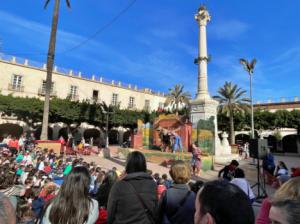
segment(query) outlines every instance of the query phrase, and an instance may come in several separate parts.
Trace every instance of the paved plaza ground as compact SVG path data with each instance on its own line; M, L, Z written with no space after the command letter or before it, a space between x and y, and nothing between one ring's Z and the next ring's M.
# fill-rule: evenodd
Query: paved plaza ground
M111 146L110 148L111 156L110 160L102 157L104 156L98 156L94 155L88 156L84 156L85 160L89 162L94 162L99 165L104 169L108 170L115 166L118 170L122 171L124 170L125 162L124 160L120 160L117 156L117 146ZM249 159L240 161L240 166L245 172L247 178L251 186L257 183L257 169L255 165L251 165L253 159ZM197 180L199 179L204 181L208 181L218 179L218 172L226 164L215 164L214 169L206 172L201 172L200 177L193 177L193 180ZM288 168L300 166L300 157L290 156L285 156L275 155L275 161L283 161L287 164ZM160 165L154 163L148 162L147 165L148 169L152 170L154 172L152 173L168 174L170 169ZM266 191L268 195L273 195L276 190L272 187L266 184ZM253 207L256 215L260 208L260 203L254 203ZM256 195L257 193L257 188L254 186L253 190Z

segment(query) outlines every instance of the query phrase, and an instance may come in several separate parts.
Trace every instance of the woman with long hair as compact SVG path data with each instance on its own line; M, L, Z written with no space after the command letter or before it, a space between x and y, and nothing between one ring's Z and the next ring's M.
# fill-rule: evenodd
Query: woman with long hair
M118 179L118 177L115 171L111 170L107 172L103 181L96 195L96 198L98 202L99 206L100 207L104 207L106 210L108 199L108 197L111 189L113 185Z
M43 224L94 224L98 217L98 202L90 197L89 194L90 174L87 168L82 166L78 166L73 168L71 172L66 176L64 181L57 195L50 204L47 208L43 220Z

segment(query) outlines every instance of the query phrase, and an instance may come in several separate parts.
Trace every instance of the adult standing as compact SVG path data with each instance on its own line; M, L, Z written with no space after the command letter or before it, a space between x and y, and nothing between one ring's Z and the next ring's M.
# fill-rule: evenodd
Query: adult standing
M10 150L12 154L16 155L18 151L19 147L19 140L15 138L17 137L14 137L9 141L8 145Z
M182 145L181 137L175 132L172 133L174 141L173 146L173 153L177 153L175 152L179 149L181 152L183 148Z
M26 140L24 136L24 135L23 133L20 137L18 142L19 148L20 151L24 151L25 147L23 146L25 146L25 142Z
M273 184L275 167L274 157L273 156L269 149L268 150L266 157L263 160L262 166L263 168L264 174L267 178L267 184Z
M141 152L135 151L128 155L125 169L126 173L124 178L114 184L112 188L109 196L107 208L108 212L108 224L124 224L129 223L133 224L137 223L150 224L156 223L156 211L157 201L156 188L156 184L151 176L147 173L146 160L144 156Z
M270 151L269 148L266 156L263 160L263 166L264 172L265 170L268 174L273 176L274 175L275 167L274 157Z
M182 161L178 160L174 165L173 164L170 170L170 174L174 182L169 189L164 192L159 203L158 212L159 210L159 223L168 224L179 224L183 223L188 224L194 224L195 202L195 198L196 196L194 192L190 191L189 187L187 184L191 177L190 167Z
M197 147L197 142L196 142L192 144L192 157L191 164L193 172L193 175L199 175L201 168L202 163L201 162L201 151L199 147Z

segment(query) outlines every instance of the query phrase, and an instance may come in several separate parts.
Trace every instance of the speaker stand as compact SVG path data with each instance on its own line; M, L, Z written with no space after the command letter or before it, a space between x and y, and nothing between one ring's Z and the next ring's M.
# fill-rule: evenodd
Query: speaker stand
M256 163L257 173L257 182L255 184L251 186L252 189L256 187L257 187L257 196L255 201L259 203L261 203L263 199L267 197L268 196L265 187L265 183L264 170L263 172L263 176L261 181L260 168L260 161L261 160L257 159L257 165Z

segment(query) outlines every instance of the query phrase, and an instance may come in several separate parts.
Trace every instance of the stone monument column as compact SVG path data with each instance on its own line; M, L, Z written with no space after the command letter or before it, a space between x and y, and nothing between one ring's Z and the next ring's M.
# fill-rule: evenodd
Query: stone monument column
M205 8L204 6L201 6L198 12L195 16L195 20L196 20L199 26L198 57L195 62L198 64L198 83L197 94L196 98L199 99L203 99L208 98L210 97L208 92L207 77L207 64L209 59L207 53L207 42L206 27L211 18L208 12Z
M211 18L207 9L203 6L201 6L198 11L195 15L195 20L197 21L199 28L199 49L198 56L195 60L195 62L198 66L198 86L196 95L195 99L191 101L191 120L193 125L193 129L197 129L197 127L199 120L207 120L213 117L214 119L214 123L215 127L214 132L214 149L215 155L221 155L221 147L220 140L218 136L217 123L217 109L218 103L216 100L212 99L208 91L207 76L208 78L207 69L207 64L209 60L208 56L207 51L206 27Z

